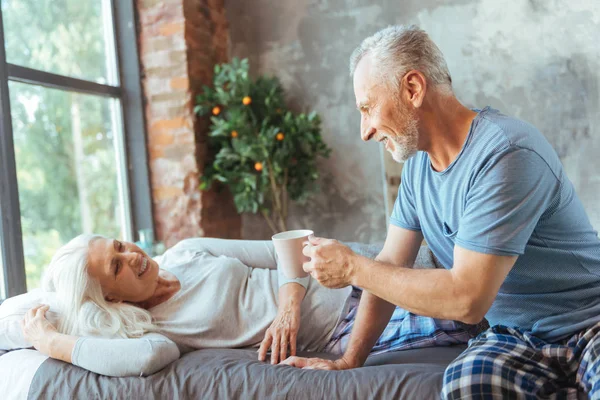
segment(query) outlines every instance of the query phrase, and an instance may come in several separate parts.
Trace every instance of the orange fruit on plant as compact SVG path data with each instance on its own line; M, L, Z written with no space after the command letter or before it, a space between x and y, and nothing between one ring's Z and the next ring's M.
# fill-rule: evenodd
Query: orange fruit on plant
M280 132L276 135L276 139L279 141L282 141L284 139L285 135L281 132Z
M234 138L238 137L238 132L234 130L234 131L231 132L231 137Z
M247 106L247 105L251 104L252 101L251 98L252 97L246 96L242 99L242 103Z
M254 166L255 170L260 172L261 170L262 172L263 166L261 162L260 162L256 162Z
M221 111L220 107L216 106L214 108L213 106L212 112L214 116L219 115Z

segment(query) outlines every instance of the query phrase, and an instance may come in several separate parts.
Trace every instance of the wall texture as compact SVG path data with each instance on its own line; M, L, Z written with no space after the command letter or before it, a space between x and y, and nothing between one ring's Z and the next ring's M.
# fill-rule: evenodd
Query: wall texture
M347 60L352 50L364 37L390 24L417 24L427 31L445 54L453 78L456 95L467 105L473 107L491 106L535 124L555 147L588 212L595 228L600 229L600 121L600 46L600 0L514 0L503 2L492 0L281 0L228 0L226 4L233 56L248 57L257 72L277 74L289 90L291 103L301 109L315 109L324 117L324 138L334 149L333 157L322 164L327 176L323 185L324 189L311 204L295 209L290 225L294 227L310 227L320 234L348 240L376 241L384 239L386 221L381 156L376 144L363 144L359 137L359 116L355 110L352 84L347 72ZM269 234L259 219L244 217L244 237L265 237ZM387 180L393 184L397 172L390 171Z
M241 234L241 220L235 209L231 195L227 191L219 192L215 191L201 192L198 186L206 154L207 121L198 119L193 113L194 99L203 85L211 83L214 64L227 61L228 54L228 39L227 24L224 13L223 0L137 0L140 53L146 109L145 113L148 131L148 145L156 238L170 246L187 237L208 236L231 238L239 238Z

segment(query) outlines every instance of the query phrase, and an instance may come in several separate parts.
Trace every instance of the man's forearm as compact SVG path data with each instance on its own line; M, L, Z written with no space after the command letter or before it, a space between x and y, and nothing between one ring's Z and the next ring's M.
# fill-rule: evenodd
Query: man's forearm
M479 317L480 312L474 308L472 292L457 282L451 270L435 269L419 269L399 268L393 265L371 260L361 263L354 276L352 284L361 288L393 304L416 314L443 319L458 320L469 323L478 323L484 316Z
M394 305L366 291L363 291L359 305L357 314L348 346L343 357L352 369L362 366L366 360L371 350L389 322L395 308Z

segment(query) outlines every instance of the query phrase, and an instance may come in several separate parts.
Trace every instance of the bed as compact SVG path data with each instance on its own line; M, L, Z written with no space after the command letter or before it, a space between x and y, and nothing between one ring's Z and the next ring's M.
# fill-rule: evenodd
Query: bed
M43 356L36 351L27 349L12 351L0 356L0 385L4 399L58 399L81 398L108 399L189 399L193 398L214 399L238 399L247 398L278 399L282 398L293 399L329 398L350 399L438 399L441 388L443 372L446 366L464 350L464 346L419 349L377 355L369 358L364 368L345 371L326 371L304 370L282 365L274 366L257 360L256 351L237 349L210 349L191 352L159 372L148 377L113 378L95 374L75 366ZM330 358L329 354L299 354Z
M228 399L249 398L329 398L352 399L383 398L427 399L438 398L441 389L443 372L448 364L464 350L464 346L420 349L376 355L369 358L364 368L346 371L327 371L303 370L283 365L275 366L257 360L256 350L240 349L206 349L188 353L164 369L148 377L115 378L99 375L69 364L49 358L34 350L28 349L15 350L4 353L0 351L0 396L4 399L56 399L81 398L114 399L118 398L151 399L224 398ZM373 258L380 250L383 244L367 245L356 243L346 243L357 253ZM432 268L436 267L434 258L425 246L420 252L416 264ZM330 354L308 353L298 355L332 358Z

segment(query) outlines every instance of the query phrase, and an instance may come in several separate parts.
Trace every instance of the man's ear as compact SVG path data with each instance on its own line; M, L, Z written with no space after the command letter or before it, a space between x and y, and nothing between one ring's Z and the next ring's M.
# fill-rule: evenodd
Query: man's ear
M425 77L420 71L416 70L410 70L403 76L402 80L403 94L406 95L406 100L413 105L414 108L418 108L422 105L426 91L427 87L427 82Z

